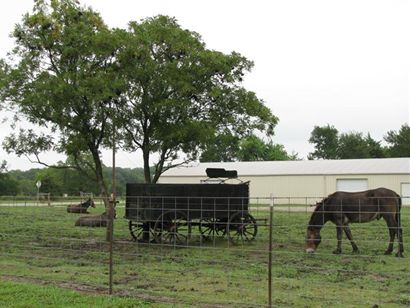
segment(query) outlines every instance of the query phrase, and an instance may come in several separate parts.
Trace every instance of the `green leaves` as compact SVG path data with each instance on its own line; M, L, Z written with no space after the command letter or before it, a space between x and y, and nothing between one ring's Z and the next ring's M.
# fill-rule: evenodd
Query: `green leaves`
M22 114L31 122L41 127L47 128L51 127L57 134L53 144L47 141L41 136L32 139L20 134L17 140L13 140L13 136L5 141L7 149L19 155L35 155L37 159L40 151L53 149L71 156L80 157L86 152L93 157L92 168L95 172L95 177L104 189L101 159L99 155L100 148L105 144L109 144L109 139L112 129L111 115L113 111L113 105L120 92L123 85L118 78L118 67L116 63L116 55L122 44L123 32L108 29L99 15L89 8L81 7L76 1L68 0L55 1L49 4L44 1L37 1L31 13L24 16L21 23L17 25L13 34L16 39L16 47L12 53L16 58L17 64L1 64L0 87L0 99L10 103L16 111Z
M332 126L328 125L324 127L320 127L316 126L312 132L309 142L314 144L315 148L314 152L310 153L309 159L347 159L370 158L399 157L408 157L410 154L410 130L408 125L404 124L398 132L393 131L389 131L384 138L386 142L391 146L382 146L381 141L374 140L369 133L365 135L359 132L352 132L339 134L338 130Z
M257 96L242 87L241 82L245 72L252 68L253 63L238 53L224 54L220 52L207 49L198 34L181 28L174 18L163 16L144 19L141 23L131 22L126 47L119 53L120 66L125 67L124 76L130 86L122 95L121 119L124 140L128 150L142 149L145 160L149 160L151 154L158 153L160 158L155 164L157 172L153 178L157 178L166 169L172 167L172 160L184 152L187 159L195 158L206 143L213 142L215 136L228 133L234 136L244 136L258 130L271 135L278 120ZM148 169L145 181L151 181Z
M337 151L339 138L338 135L338 131L335 127L328 125L323 127L315 126L313 130L309 139L309 143L314 143L315 151L309 154L309 159L337 159Z
M215 137L212 143L207 144L204 151L201 155L200 160L201 162L238 161L261 161L294 160L298 159L296 154L289 155L286 151L283 145L275 144L271 141L266 142L261 138L255 135L250 135L241 139L233 135L227 134L223 134Z
M97 180L103 182L100 153L100 149L111 145L111 134L115 131L124 148L129 151L142 150L143 154L146 181L156 180L166 169L175 166L174 160L181 156L186 160L194 159L206 143L212 142L214 136L228 133L237 139L257 131L270 136L278 120L255 94L243 88L241 83L245 73L251 70L253 63L235 51L229 54L207 49L199 34L180 27L175 18L160 15L137 22L130 22L128 30L109 29L98 14L89 8L81 7L75 0L54 0L49 3L45 1L36 1L33 12L25 15L13 34L16 39L16 47L12 53L18 60L17 64L0 63L0 96L33 123L43 127L50 127L59 134L48 148L53 148L71 157L81 157L86 154L92 157ZM46 147L46 143L31 144L28 139L21 136L21 144L9 142L8 148L23 153L36 155ZM150 176L152 162L156 175ZM156 162L151 159L154 153L159 158Z
M386 142L390 144L390 146L387 151L389 156L394 157L410 157L410 128L408 124L403 124L398 132L392 131L387 132L387 134L384 138Z
M44 133L36 134L33 129L25 130L27 131L21 129L18 135L14 134L14 133L4 139L2 146L9 153L14 152L17 156L34 154L32 155L38 156L41 152L45 152L54 149L53 137Z

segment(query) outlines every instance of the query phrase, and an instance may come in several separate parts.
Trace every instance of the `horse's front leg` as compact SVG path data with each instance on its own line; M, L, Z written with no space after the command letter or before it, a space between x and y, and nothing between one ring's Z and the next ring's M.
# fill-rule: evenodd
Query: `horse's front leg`
M338 225L336 226L337 242L337 248L332 252L335 254L341 254L342 250L341 246L342 242L342 233L343 227L342 225Z
M344 225L343 228L344 231L351 244L353 251L353 253L358 253L359 251L358 247L354 241L352 236L351 231L348 225Z

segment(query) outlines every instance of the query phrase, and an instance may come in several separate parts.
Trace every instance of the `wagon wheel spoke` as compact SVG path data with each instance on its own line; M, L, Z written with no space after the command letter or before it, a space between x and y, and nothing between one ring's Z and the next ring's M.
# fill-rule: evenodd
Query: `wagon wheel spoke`
M244 236L247 241L248 241L252 240L248 237L248 234L249 232L244 231L242 235L243 235L243 238Z
M173 234L169 233L167 233L164 238L165 240L165 242L171 242L169 243L173 242L174 237Z
M134 222L133 221L129 221L129 230L133 240L136 241L142 240L143 236L144 229L143 228L143 224Z
M202 232L201 233L205 236L203 237L208 237L212 236L213 231L210 227L206 227L207 229Z
M175 235L178 243L179 242L181 243L186 242L187 238L187 236L180 234L176 233Z
M224 236L226 232L226 228L223 224L219 219L207 218L205 218L200 221L199 227L199 231L203 238L207 240L208 240L216 236L220 237Z
M248 225L244 227L244 229L243 234L248 238L247 236L250 235L251 238L248 240L250 240L255 236L255 232L254 225L252 223L248 223Z

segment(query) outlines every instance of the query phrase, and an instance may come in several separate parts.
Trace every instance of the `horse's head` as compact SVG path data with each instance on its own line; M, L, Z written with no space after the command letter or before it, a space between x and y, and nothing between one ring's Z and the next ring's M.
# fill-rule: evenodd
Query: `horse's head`
M314 228L309 226L307 229L305 247L305 251L308 253L314 253L319 245L321 241L320 230L319 228Z
M305 251L308 253L314 253L319 245L321 241L320 231L322 227L328 219L327 215L325 215L325 201L328 199L325 199L320 202L317 202L314 206L316 207L312 214L311 218L308 225L306 234Z
M90 202L89 203L91 207L96 208L95 202L90 198L89 200Z

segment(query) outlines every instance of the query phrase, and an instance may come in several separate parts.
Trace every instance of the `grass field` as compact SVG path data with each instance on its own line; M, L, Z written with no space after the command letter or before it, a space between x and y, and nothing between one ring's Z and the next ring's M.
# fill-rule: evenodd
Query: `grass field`
M151 304L138 299L130 298L112 297L106 296L85 294L51 286L41 286L34 284L10 282L0 281L0 307L5 308L44 308L67 307L99 307L104 308L121 307L125 308L138 307L151 307Z
M221 306L250 307L267 305L268 296L268 227L259 226L257 238L254 242L233 247L225 238L204 242L194 235L188 247L168 247L132 242L128 229L128 221L123 219L124 209L119 207L115 227L114 260L114 297L103 296L108 292L108 245L105 241L105 228L83 228L73 227L78 214L68 214L64 207L0 206L0 241L1 307L43 307L52 306L89 307L94 300L102 307L180 307L193 306L214 307ZM334 226L329 222L322 231L322 242L316 255L306 255L303 250L305 231L310 214L302 208L301 212L275 212L273 222L273 306L278 307L370 307L377 305L384 307L402 307L410 305L410 263L407 258L382 255L387 246L388 232L384 221L351 225L352 232L360 249L360 254L351 254L348 242L344 239L342 255L332 255L336 243ZM409 241L410 209L406 208L402 210L405 250ZM253 213L258 219L268 218L269 212L255 209ZM101 213L103 209L100 204L92 213ZM12 296L25 293L33 296ZM63 298L68 291L68 302ZM33 303L28 305L30 297Z

